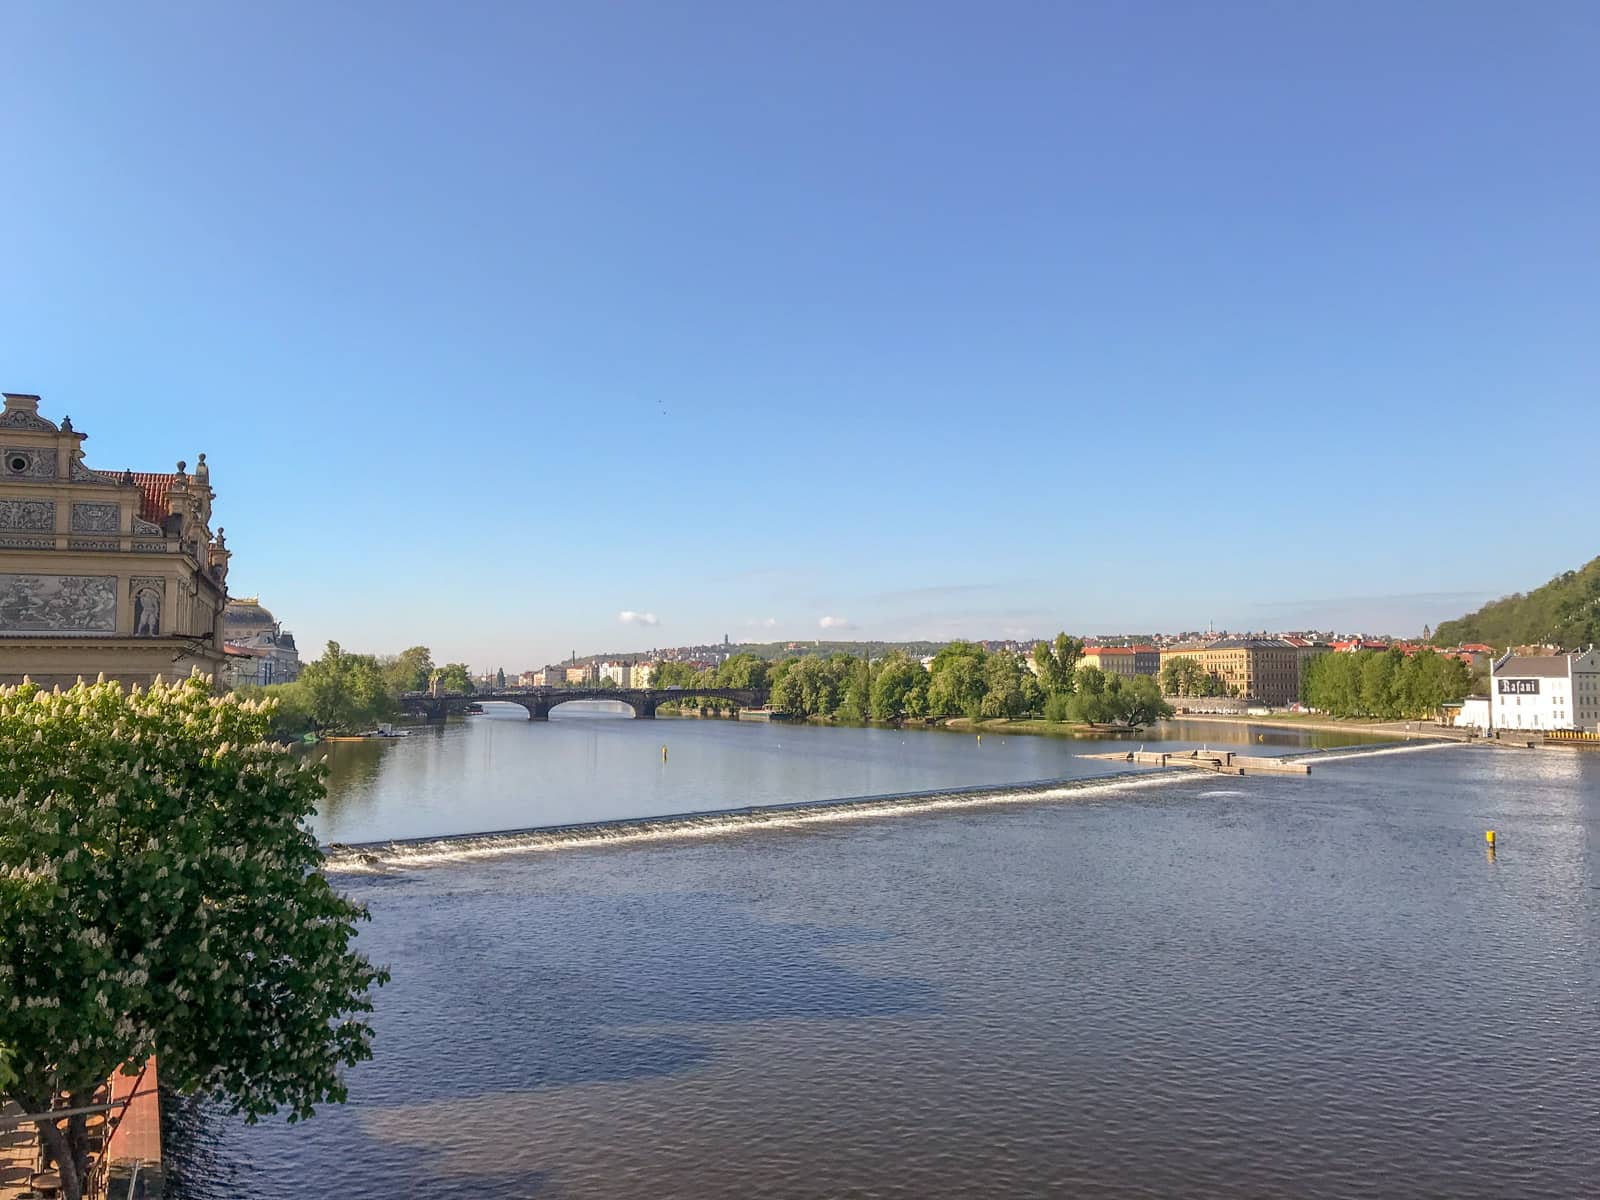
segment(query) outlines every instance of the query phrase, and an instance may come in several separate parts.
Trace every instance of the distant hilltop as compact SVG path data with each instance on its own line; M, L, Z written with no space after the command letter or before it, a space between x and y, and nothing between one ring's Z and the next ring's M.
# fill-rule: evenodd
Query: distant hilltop
M1529 593L1512 594L1484 605L1476 612L1441 624L1434 634L1437 644L1450 645L1480 642L1502 649L1522 645L1546 645L1576 648L1600 643L1600 558L1595 558L1578 570L1565 572Z

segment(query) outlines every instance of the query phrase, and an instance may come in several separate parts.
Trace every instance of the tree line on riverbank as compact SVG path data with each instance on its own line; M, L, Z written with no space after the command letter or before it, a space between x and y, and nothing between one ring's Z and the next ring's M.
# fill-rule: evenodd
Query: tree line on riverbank
M795 656L771 662L747 653L734 655L715 668L698 669L670 661L658 665L651 685L684 690L684 705L718 709L732 708L732 701L693 695L695 687L768 688L770 707L795 718L820 718L849 722L964 717L974 720L1040 718L1056 722L1146 724L1172 713L1153 677L1122 678L1081 663L1084 643L1061 633L1051 642L1038 642L1029 657L960 640L944 645L926 666L919 658L895 651L878 660L849 654Z
M1471 670L1463 660L1428 649L1408 655L1397 649L1391 650L1329 653L1312 658L1302 669L1301 700L1308 706L1337 717L1365 717L1381 719L1429 719L1437 717L1445 704L1459 702L1468 694L1472 681Z
M469 695L474 689L466 663L434 664L429 647L414 646L393 657L346 652L338 642L329 641L321 657L303 666L299 678L289 683L240 687L237 693L248 699L273 699L276 703L271 729L279 736L296 736L309 732L352 732L371 729L376 723L394 716L404 693L427 690L436 682L445 691Z

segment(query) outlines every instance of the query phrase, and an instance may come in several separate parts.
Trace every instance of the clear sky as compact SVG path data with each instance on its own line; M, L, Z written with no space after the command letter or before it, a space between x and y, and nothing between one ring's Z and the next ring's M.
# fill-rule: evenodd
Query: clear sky
M1595 555L1600 312L1600 4L1580 3L728 3L412 4L8 4L1 14L0 388L41 393L44 413L85 430L91 466L161 470L206 450L233 556L232 591L259 594L311 652L328 638L378 653L426 642L437 656L516 671L568 653L745 638L1009 636L1130 629L1353 627L1409 633Z

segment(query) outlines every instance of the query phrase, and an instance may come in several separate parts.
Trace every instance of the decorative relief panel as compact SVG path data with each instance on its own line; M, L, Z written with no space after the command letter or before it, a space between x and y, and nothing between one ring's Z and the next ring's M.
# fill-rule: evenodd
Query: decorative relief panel
M6 411L0 415L0 427L20 428L39 431L58 432L58 427L52 422L39 416L34 412L19 408Z
M134 636L159 636L162 600L165 592L165 579L161 577L143 577L133 576L129 582L131 599L134 606Z
M103 539L75 537L69 539L68 548L72 550L115 551L120 550L120 542L115 539Z
M6 499L0 501L0 529L52 532L55 526L55 501L23 501Z
M0 548L39 549L53 549L55 545L54 537L0 536Z
M163 531L160 525L135 516L132 525L132 532L137 535L144 534L163 536Z
M160 542L135 542L133 545L134 552L145 553L165 553L168 548L168 544L164 541Z
M93 470L84 465L79 459L73 458L70 464L69 478L75 482L97 483L115 486L119 482L116 478Z
M0 633L19 634L41 633L110 634L116 631L117 600L114 576L91 576L0 574Z
M0 454L0 475L37 479L55 479L57 474L54 450L42 450L35 448L5 448Z
M73 503L71 517L71 529L75 532L118 532L120 524L120 507L117 503L89 502Z

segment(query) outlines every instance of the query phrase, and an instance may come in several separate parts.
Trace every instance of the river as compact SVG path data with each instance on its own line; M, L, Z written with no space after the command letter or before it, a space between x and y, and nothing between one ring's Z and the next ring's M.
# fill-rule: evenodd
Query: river
M339 873L338 883L373 909L360 947L395 973L378 997L376 1059L350 1073L351 1099L302 1125L242 1125L201 1104L172 1107L168 1146L179 1200L324 1197L708 1197L1582 1196L1600 1181L1600 868L1600 754L1408 747L1317 762L1312 777L1161 775L1084 782L1050 800L1002 790L927 811L719 831L534 853L510 836L497 852ZM319 833L328 841L375 842L789 802L1101 775L1119 765L1076 758L1101 746L1069 740L679 721L635 722L572 714L544 725L479 717L391 746L340 746ZM1317 734L1175 725L1160 737L1296 750Z

